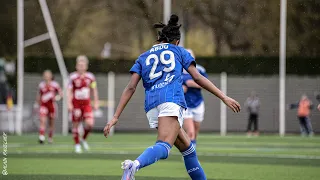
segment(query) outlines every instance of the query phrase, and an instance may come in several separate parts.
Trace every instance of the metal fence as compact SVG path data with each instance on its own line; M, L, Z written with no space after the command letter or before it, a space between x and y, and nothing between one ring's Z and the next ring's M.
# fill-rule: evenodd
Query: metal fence
M253 90L257 92L261 102L261 106L259 122L259 127L262 132L270 132L279 133L279 81L278 76L229 76L227 79L227 94L237 100L242 104ZM122 115L119 122L114 131L148 131L149 127L144 110L144 90L140 82L135 94ZM314 104L318 104L313 93L320 90L320 77L310 77L288 76L286 83L286 104L293 103L298 101L303 93L307 94ZM38 84L41 80L41 76L37 74L25 74L25 84L24 99L25 103L23 127L23 132L35 132L37 129L34 121L30 120L28 111L32 110L32 106L35 100L36 93ZM205 120L202 125L202 130L208 132L215 132L220 131L220 101L214 96L204 91L204 96L206 108ZM247 113L244 108L239 114L232 113L231 110L227 110L227 132L245 132L247 123ZM300 130L295 110L286 110L286 133L299 133ZM118 101L124 88L130 79L130 75L118 74L115 77L115 100ZM100 100L107 101L108 88L107 87L108 82L107 75L101 74L96 75L98 86ZM101 107L102 114L96 118L95 129L102 130L107 120L107 107ZM320 132L320 112L314 109L311 114L311 121L315 132ZM56 121L56 132L60 133L62 129L61 110L61 102L59 102L59 115ZM0 111L1 130L8 130L8 124L4 115L4 111ZM209 74L210 80L220 87L220 75ZM60 76L56 75L55 77L58 82L62 82Z

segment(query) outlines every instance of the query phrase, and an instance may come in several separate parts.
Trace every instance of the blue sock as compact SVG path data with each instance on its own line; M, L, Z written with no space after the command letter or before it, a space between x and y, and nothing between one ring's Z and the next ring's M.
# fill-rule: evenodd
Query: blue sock
M192 143L191 143L188 149L183 152L181 152L184 158L185 167L186 167L188 173L192 180L207 180L206 176L203 169L200 164L197 156L196 151Z
M139 163L138 169L145 167L154 163L161 159L165 159L167 158L172 147L169 143L160 141L158 141L154 144L156 145L151 146L148 148L136 159Z
M191 140L191 141L194 146L195 149L196 147L196 140Z

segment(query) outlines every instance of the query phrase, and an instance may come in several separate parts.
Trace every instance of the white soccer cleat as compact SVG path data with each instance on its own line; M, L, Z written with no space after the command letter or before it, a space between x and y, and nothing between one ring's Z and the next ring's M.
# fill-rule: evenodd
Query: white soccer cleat
M45 136L43 135L39 135L39 143L42 144L43 144L45 140Z
M76 144L75 147L75 153L79 154L82 153L82 149L80 144Z
M81 140L81 142L80 140L81 144L85 151L89 151L90 149L90 148L88 144L85 140Z
M51 144L53 143L53 139L52 138L48 138L48 143Z
M121 167L124 171L123 172L122 179L120 180L135 180L135 177L134 176L137 170L137 166L139 166L134 162L130 160L125 160L125 161L121 163Z

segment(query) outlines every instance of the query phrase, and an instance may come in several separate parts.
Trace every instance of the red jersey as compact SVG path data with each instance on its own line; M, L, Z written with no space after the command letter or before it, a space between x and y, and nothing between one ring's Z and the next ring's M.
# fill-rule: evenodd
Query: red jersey
M71 88L73 93L73 97L72 101L74 105L90 105L90 101L91 89L95 88L96 84L96 82L95 78L93 74L89 72L87 72L82 75L76 72L72 73L71 73L70 77L69 88Z
M55 98L56 94L60 92L61 90L60 86L56 81L52 81L49 83L44 82L46 81L42 81L39 85L40 103L41 101L40 105L44 105L53 104L54 101L55 103Z

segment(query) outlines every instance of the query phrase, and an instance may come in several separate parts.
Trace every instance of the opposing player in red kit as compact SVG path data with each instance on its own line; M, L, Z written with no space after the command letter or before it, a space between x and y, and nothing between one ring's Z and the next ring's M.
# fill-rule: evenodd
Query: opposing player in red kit
M44 79L39 85L39 89L36 100L38 105L40 106L39 111L40 122L39 133L39 143L44 143L45 139L45 135L46 123L48 117L49 119L49 127L48 142L51 143L53 142L54 125L54 121L56 113L56 109L57 109L55 101L60 99L62 96L62 91L58 83L57 82L52 80L52 72L49 70L45 70L43 73L43 79Z
M94 102L93 104L95 110L98 109L99 104L98 99L98 95L97 86L95 78L93 74L87 71L88 67L88 58L85 56L78 56L76 60L76 72L70 73L70 79L68 93L68 106L69 110L72 114L72 125L73 123L72 130L73 136L75 143L75 153L82 153L82 146L86 151L90 150L86 139L94 124L93 112L90 101L91 99L91 93L93 93ZM83 120L85 124L83 137L79 138L78 126Z

